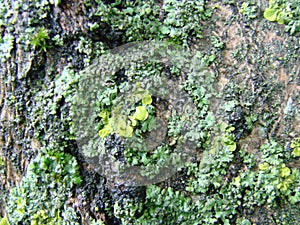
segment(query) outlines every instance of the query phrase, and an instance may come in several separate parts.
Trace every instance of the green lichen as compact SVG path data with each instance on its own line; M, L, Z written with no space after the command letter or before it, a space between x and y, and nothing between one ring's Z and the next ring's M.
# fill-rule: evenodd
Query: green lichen
M11 190L9 196L6 209L8 213L9 221L13 224L17 224L20 222L28 224L69 224L69 222L76 225L75 221L69 221L63 217L64 211L68 209L65 205L66 198L70 196L72 187L75 185L80 184L81 180L76 160L70 155L66 153L51 151L53 150L47 150L46 152L37 156L33 162L29 165L28 170L20 185ZM75 214L75 212L71 210L71 214Z
M114 207L116 215L126 224L188 224L198 223L205 224L232 224L238 214L238 207L253 209L258 206L268 204L268 207L277 207L276 200L283 201L294 205L299 203L300 199L299 186L299 170L295 169L291 170L279 161L273 161L272 157L283 152L282 148L273 141L261 147L264 153L263 161L273 162L271 166L259 171L255 171L253 166L246 166L244 171L240 171L235 178L224 179L224 176L229 177L228 169L233 161L234 157L233 153L225 145L212 157L207 156L203 158L204 162L202 165L192 164L188 165L191 183L187 186L186 191L193 194L186 196L183 192L173 190L171 187L164 189L154 185L147 187L146 198L144 203L135 204L129 199L121 207L117 202ZM237 221L238 224L249 224L249 219L244 218ZM245 165L249 165L247 162L250 156L244 155L244 161ZM133 215L141 215L136 217Z
M264 42L264 32L274 30L276 26L263 21L262 27L254 27L259 18L259 3L252 1L241 3L229 0L222 1L238 12L230 18L238 30L240 23L238 19L242 17L251 28L244 26L237 32L244 42L228 53L233 56L232 65L226 65L226 31L221 34L215 33L214 26L208 31L206 25L214 20L206 1L163 1L162 6L155 1L116 1L112 4L105 1L85 1L88 35L80 32L67 36L63 30L54 30L51 15L54 6L66 11L67 2L53 1L1 1L0 5L0 23L1 27L0 54L1 61L7 63L14 53L14 46L18 44L25 55L33 50L35 59L42 59L36 63L33 59L33 66L25 82L14 77L4 81L17 80L15 91L8 93L7 100L16 112L16 120L9 125L15 127L16 137L22 140L22 153L27 156L38 155L31 163L20 185L12 189L7 204L8 217L12 224L79 224L79 218L74 209L65 205L66 199L70 196L75 185L80 183L79 169L75 159L65 152L77 155L78 151L75 143L74 122L70 113L79 77L77 71L92 64L93 59L105 53L108 48L132 41L150 39L170 41L191 47L191 40L196 37L205 43L197 42L201 50L195 54L205 63L228 80L229 84L225 86L222 115L223 122L219 123L210 111L210 94L217 95L213 90L218 77L212 73L205 75L203 83L198 76L182 73L177 65L146 64L126 68L124 73L129 82L142 81L151 77L170 76L173 80L185 78L179 89L188 93L198 111L196 115L171 114L165 122L168 134L166 143L149 152L140 151L138 144L133 148L124 148L123 153L127 164L142 166L142 175L152 178L167 161L176 144L187 138L196 143L197 155L176 174L165 182L147 186L145 199L136 202L131 195L105 202L110 213L102 212L100 216L112 221L115 215L123 224L254 224L256 215L250 216L247 211L267 210L275 224L297 224L299 216L299 169L293 166L299 156L299 142L293 126L297 113L298 95L292 96L282 111L284 85L276 81L280 76L281 66L289 78L287 85L297 80L297 69L290 65L298 65L299 39L290 39L278 29L277 33L286 41ZM154 105L155 96L145 95L126 112L125 126L114 128L101 137L109 138L112 133L122 136L144 136L155 127L153 122L160 111ZM286 24L286 30L295 35L299 28L299 8L296 1L270 1L265 13L267 19ZM126 93L125 79L117 73L114 85L100 91L97 108L100 113L97 132L107 124L114 108L118 106L114 101L120 90ZM42 153L40 149L33 151L28 143L33 138L27 133L34 133L34 137L43 145L53 150ZM251 139L264 139L265 144L253 145L253 149L243 149L242 140L251 134ZM56 54L63 59L57 63L72 62L74 67L62 65L60 69L44 60L43 56L51 58ZM13 29L20 19L23 24L20 29ZM231 24L217 17L222 26ZM104 193L104 186L91 192ZM262 131L257 138L254 133L258 127ZM19 155L11 153L8 157L15 160ZM105 149L105 139L98 145ZM214 34L207 38L205 30ZM184 127L192 128L187 132L183 132ZM247 62L247 69L239 66ZM0 223L8 223L4 217ZM19 127L30 127L24 131ZM63 50L62 56L56 49ZM7 76L3 71L1 79ZM88 184L81 189L88 190ZM93 224L105 223L99 220ZM45 66L45 71L37 64ZM3 166L0 160L0 173ZM127 122L133 130L128 129ZM210 4L221 4L215 1ZM207 47L205 39L209 39ZM97 152L89 154L96 156Z
M256 5L256 1L246 1L248 2L243 2L239 10L239 14L240 13L248 20L250 20L256 18L258 15L258 6Z
M8 60L11 56L11 52L13 48L14 41L14 36L13 36L10 34L5 34L3 38L0 37L0 58L2 62L4 62Z
M153 107L151 107L152 99L151 95L145 90L139 87L133 92L131 96L128 96L127 101L134 102L136 103L135 112L132 112L132 115L124 115L122 111L121 106L115 103L114 108L102 110L99 115L101 119L101 123L102 127L99 131L99 135L104 138L108 135L115 133L122 137L132 137L133 135L134 127L137 127L139 123L144 123L142 124L148 123L146 121L149 117L151 121L153 114ZM115 99L112 99L113 102L119 102ZM149 112L151 113L150 118L149 116Z
M270 0L269 2L269 6L265 9L264 13L264 17L268 20L272 22L275 21L279 23L277 24L285 24L285 30L289 32L291 33L289 34L294 34L300 30L300 19L299 2L296 0L292 1L280 0Z
M10 225L9 221L8 221L7 217L1 218L0 216L0 225Z
M197 37L202 37L201 32L202 29L201 24L202 21L207 19L211 14L211 10L207 9L205 1L180 1L172 0L164 1L162 7L161 7L152 0L146 1L125 1L123 4L120 0L112 4L106 4L101 1L98 2L98 9L95 15L100 16L103 21L111 25L113 29L117 30L124 31L126 36L126 41L133 41L149 39L159 39L168 38L172 41L177 42L186 42L189 36L193 35Z
M292 154L293 156L298 157L300 156L300 138L296 138L292 141L291 145L292 151L293 149Z

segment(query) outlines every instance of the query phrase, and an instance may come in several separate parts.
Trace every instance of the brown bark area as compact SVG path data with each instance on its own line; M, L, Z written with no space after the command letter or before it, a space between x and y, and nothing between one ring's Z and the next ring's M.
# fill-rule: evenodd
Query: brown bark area
M18 84L26 81L25 75L29 72L32 62L30 54L24 53L19 44L15 44L11 58L6 62L1 62L0 69L0 156L4 163L4 172L2 175L0 182L0 188L1 192L8 191L20 182L28 164L28 155L23 151L24 144L28 140L28 130L30 129L30 125L25 123L27 119L23 120L24 116L23 112L17 108L21 105L16 103L14 93L18 87ZM38 142L31 138L31 148L34 149L38 148ZM4 215L3 204L0 204L0 209L2 216Z

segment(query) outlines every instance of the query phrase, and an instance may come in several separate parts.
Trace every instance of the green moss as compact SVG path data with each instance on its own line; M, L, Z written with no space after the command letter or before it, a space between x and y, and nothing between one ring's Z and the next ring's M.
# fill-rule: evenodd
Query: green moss
M47 48L49 48L47 44L49 44L46 42L49 42L49 35L48 30L43 27L39 27L35 32L31 38L31 40L30 42L34 49L40 49L45 52L47 51Z

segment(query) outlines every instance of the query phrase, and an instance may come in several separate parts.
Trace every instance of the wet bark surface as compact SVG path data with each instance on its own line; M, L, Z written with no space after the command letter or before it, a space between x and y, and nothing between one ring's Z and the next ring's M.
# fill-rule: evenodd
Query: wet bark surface
M10 58L1 64L0 71L0 153L3 163L0 168L0 216L5 217L5 201L11 189L19 184L30 162L38 153L42 145L64 145L65 151L76 157L79 164L83 183L72 190L73 195L67 199L66 204L74 208L80 218L80 224L89 224L90 219L102 220L107 224L122 224L119 220L107 212L107 207L132 197L136 202L145 200L145 187L127 187L121 184L109 183L86 162L77 147L75 139L70 138L69 124L62 119L68 117L70 105L62 96L56 103L58 108L54 114L49 114L49 110L43 106L39 93L45 94L54 92L53 84L66 66L71 65L76 73L85 68L84 59L88 58L87 54L76 50L81 37L94 43L101 42L111 49L122 44L123 32L113 31L108 24L101 22L98 17L89 17L90 12L97 10L92 6L88 7L80 0L74 1L63 1L57 6L50 6L49 16L40 23L49 29L51 34L60 34L64 40L63 46L52 45L45 51L29 51L20 43L14 42ZM210 68L217 74L220 88L225 94L227 101L234 100L238 103L232 112L228 112L228 123L234 125L239 147L252 154L259 160L260 156L259 147L269 139L276 139L285 146L299 135L300 123L299 112L300 90L299 67L300 63L299 34L292 36L285 32L283 25L272 23L263 18L262 14L267 5L268 1L257 1L258 10L255 18L250 19L237 12L242 3L228 4L215 1L208 3L216 8L210 20L203 23L203 38L189 41L190 46L203 52L217 55ZM250 212L243 210L239 213L251 219L252 223L261 224L274 224L272 218L277 214L265 207L259 207ZM159 184L161 188L171 187L175 190L185 191L186 171L183 170L173 177ZM14 32L16 38L26 27L26 12L18 14ZM233 179L236 170L242 169L238 158L225 179ZM225 44L219 51L214 48L210 38L212 35ZM257 119L249 130L246 119L251 114L257 115ZM101 29L90 31L89 24L99 22ZM300 168L299 160L288 163L291 168ZM48 100L56 102L54 93ZM117 140L111 140L111 145L118 145ZM296 112L294 116L290 116L291 111ZM283 210L289 207L282 205Z

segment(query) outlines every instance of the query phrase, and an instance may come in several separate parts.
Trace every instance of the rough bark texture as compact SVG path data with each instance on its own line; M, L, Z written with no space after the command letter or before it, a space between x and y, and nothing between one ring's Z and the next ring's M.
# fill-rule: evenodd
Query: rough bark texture
M107 210L108 206L112 207L115 202L128 198L138 201L145 198L145 187L125 187L107 183L105 179L95 172L85 161L78 149L69 126L69 113L70 103L55 90L55 82L68 65L76 73L86 67L85 59L91 60L96 56L86 50L93 51L101 45L110 48L121 45L125 32L113 29L93 14L97 11L94 1L89 7L82 0L70 1L62 0L58 6L47 4L46 17L30 25L27 19L36 17L29 12L35 7L30 3L24 2L29 6L28 10L14 10L19 13L10 18L10 24L2 26L1 35L12 34L14 38L10 56L1 62L0 71L0 156L3 162L0 166L0 217L7 215L5 209L10 190L19 184L26 171L28 165L43 147L61 148L77 158L83 181L73 189L65 204L74 208L81 224L89 224L90 219L101 220L108 224L121 224L120 220L111 214L113 210ZM255 156L258 162L260 161L260 146L270 139L274 139L291 151L289 147L292 140L299 137L300 126L299 111L300 92L299 67L300 63L299 50L299 34L292 36L285 32L283 25L267 22L262 15L268 1L257 1L256 17L252 19L238 12L241 5L240 0L232 5L213 1L208 5L217 6L210 20L203 23L203 39L189 40L190 46L208 54L215 54L216 58L210 67L217 74L219 82L229 101L237 101L234 109L228 113L228 123L234 126L238 147ZM257 224L275 224L273 217L279 214L262 205L250 212L242 208L239 214ZM50 37L46 41L46 51L26 43L26 39L30 39L30 32L25 35L24 39L18 39L28 27L46 27ZM176 190L185 190L183 183L188 176L183 172L157 185L162 188L172 187ZM235 177L236 171L243 170L241 162L237 158L236 165L232 164L226 178L230 180ZM214 36L225 45L219 50L215 47L210 38ZM296 211L294 217L299 220L299 204L294 206L280 205L284 209L290 207ZM286 163L289 167L299 169L299 158ZM249 129L247 119L252 113L258 116ZM60 46L52 38L58 34L64 43ZM97 22L98 28L91 31L90 25ZM86 41L80 49L81 37ZM51 107L47 108L48 102Z

